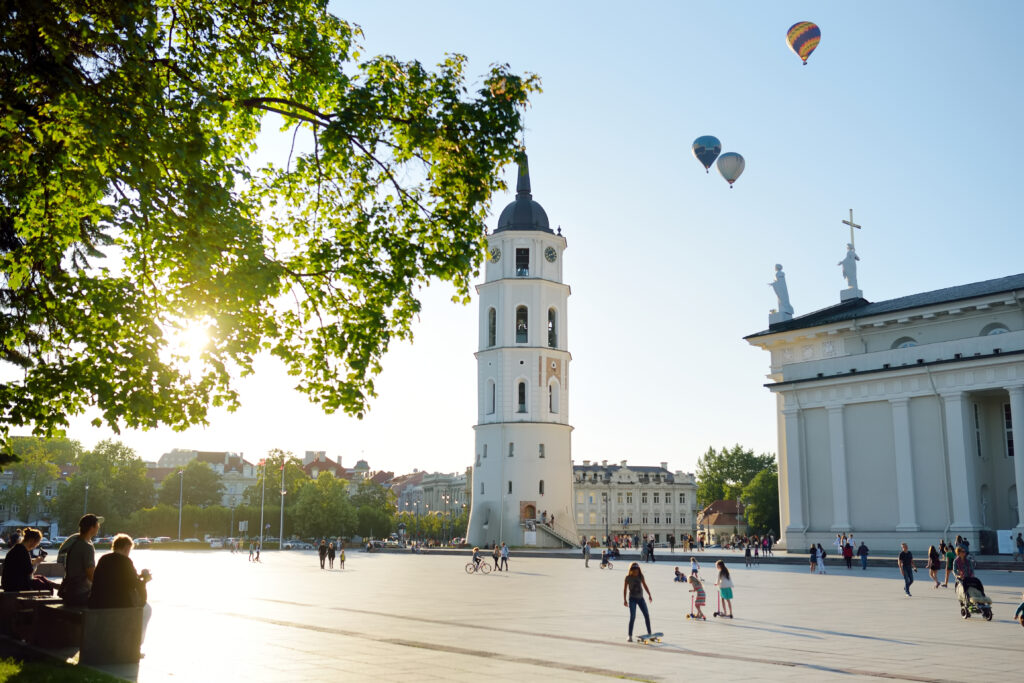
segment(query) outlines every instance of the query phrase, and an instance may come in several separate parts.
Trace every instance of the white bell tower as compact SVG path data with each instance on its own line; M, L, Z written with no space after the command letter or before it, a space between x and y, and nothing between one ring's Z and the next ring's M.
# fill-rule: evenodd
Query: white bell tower
M469 543L480 546L504 542L512 546L558 547L579 544L572 497L571 430L568 420L569 353L567 349L567 300L571 290L562 281L562 259L566 245L565 238L551 230L545 210L532 199L528 166L525 160L520 164L516 199L501 212L496 231L488 238L489 254L484 283L477 286L480 304L478 367L478 413L471 513L468 534Z

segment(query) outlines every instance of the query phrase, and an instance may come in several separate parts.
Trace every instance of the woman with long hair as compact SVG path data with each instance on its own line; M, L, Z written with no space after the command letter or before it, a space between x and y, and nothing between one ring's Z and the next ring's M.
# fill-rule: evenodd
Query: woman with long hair
M928 547L928 556L927 565L930 577L935 583L934 588L938 588L942 584L938 581L937 574L940 567L940 556L934 545Z
M630 616L628 631L628 641L632 642L633 631L636 613L638 607L643 615L648 635L652 632L648 607L643 596L643 590L647 592L648 599L653 603L653 598L642 573L639 563L632 562L625 578L623 593L623 604L629 608Z

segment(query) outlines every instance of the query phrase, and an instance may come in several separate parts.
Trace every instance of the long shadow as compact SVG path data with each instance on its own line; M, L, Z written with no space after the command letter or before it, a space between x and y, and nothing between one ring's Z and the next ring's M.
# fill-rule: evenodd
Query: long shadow
M850 633L832 630L807 627L783 624L773 624L774 625L783 628L801 631L806 631L836 636L884 642L905 645L916 645L917 643L910 642L894 639L868 635ZM772 622L768 622L755 620L750 620L759 623L772 624ZM793 636L798 634L789 634Z
M722 623L731 628L745 629L762 631L780 634L782 635L800 637L817 640L824 640L819 636L782 630L778 628L771 628L747 625L742 623L738 623L730 619L728 622L715 622Z

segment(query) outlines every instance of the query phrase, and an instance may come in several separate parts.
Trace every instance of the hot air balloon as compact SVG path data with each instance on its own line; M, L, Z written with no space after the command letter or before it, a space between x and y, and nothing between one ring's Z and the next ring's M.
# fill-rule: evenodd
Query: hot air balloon
M706 135L697 138L693 143L692 150L694 155L705 168L707 173L721 151L721 143L715 136Z
M803 64L807 65L807 60L811 54L819 44L821 35L819 27L811 22L798 22L789 28L786 39L788 47L803 60Z
M743 157L739 154L730 152L721 155L717 161L717 166L718 170L722 176L729 184L731 189L733 184L739 177L742 173L745 167L745 162Z

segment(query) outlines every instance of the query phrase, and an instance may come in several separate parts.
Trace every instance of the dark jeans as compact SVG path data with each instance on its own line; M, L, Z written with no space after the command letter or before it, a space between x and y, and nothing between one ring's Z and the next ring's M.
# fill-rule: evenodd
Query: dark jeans
M905 567L902 572L905 583L905 590L909 595L909 590L910 586L914 581L913 573L913 569L909 567Z
M644 597L639 598L629 598L629 603L630 617L628 634L632 638L637 606L643 614L647 630L646 633L652 633L648 608Z
M501 564L502 568L506 571L508 571L508 558L506 557L501 557Z
M862 570L866 570L867 566L867 555L861 555L860 558L861 560Z

